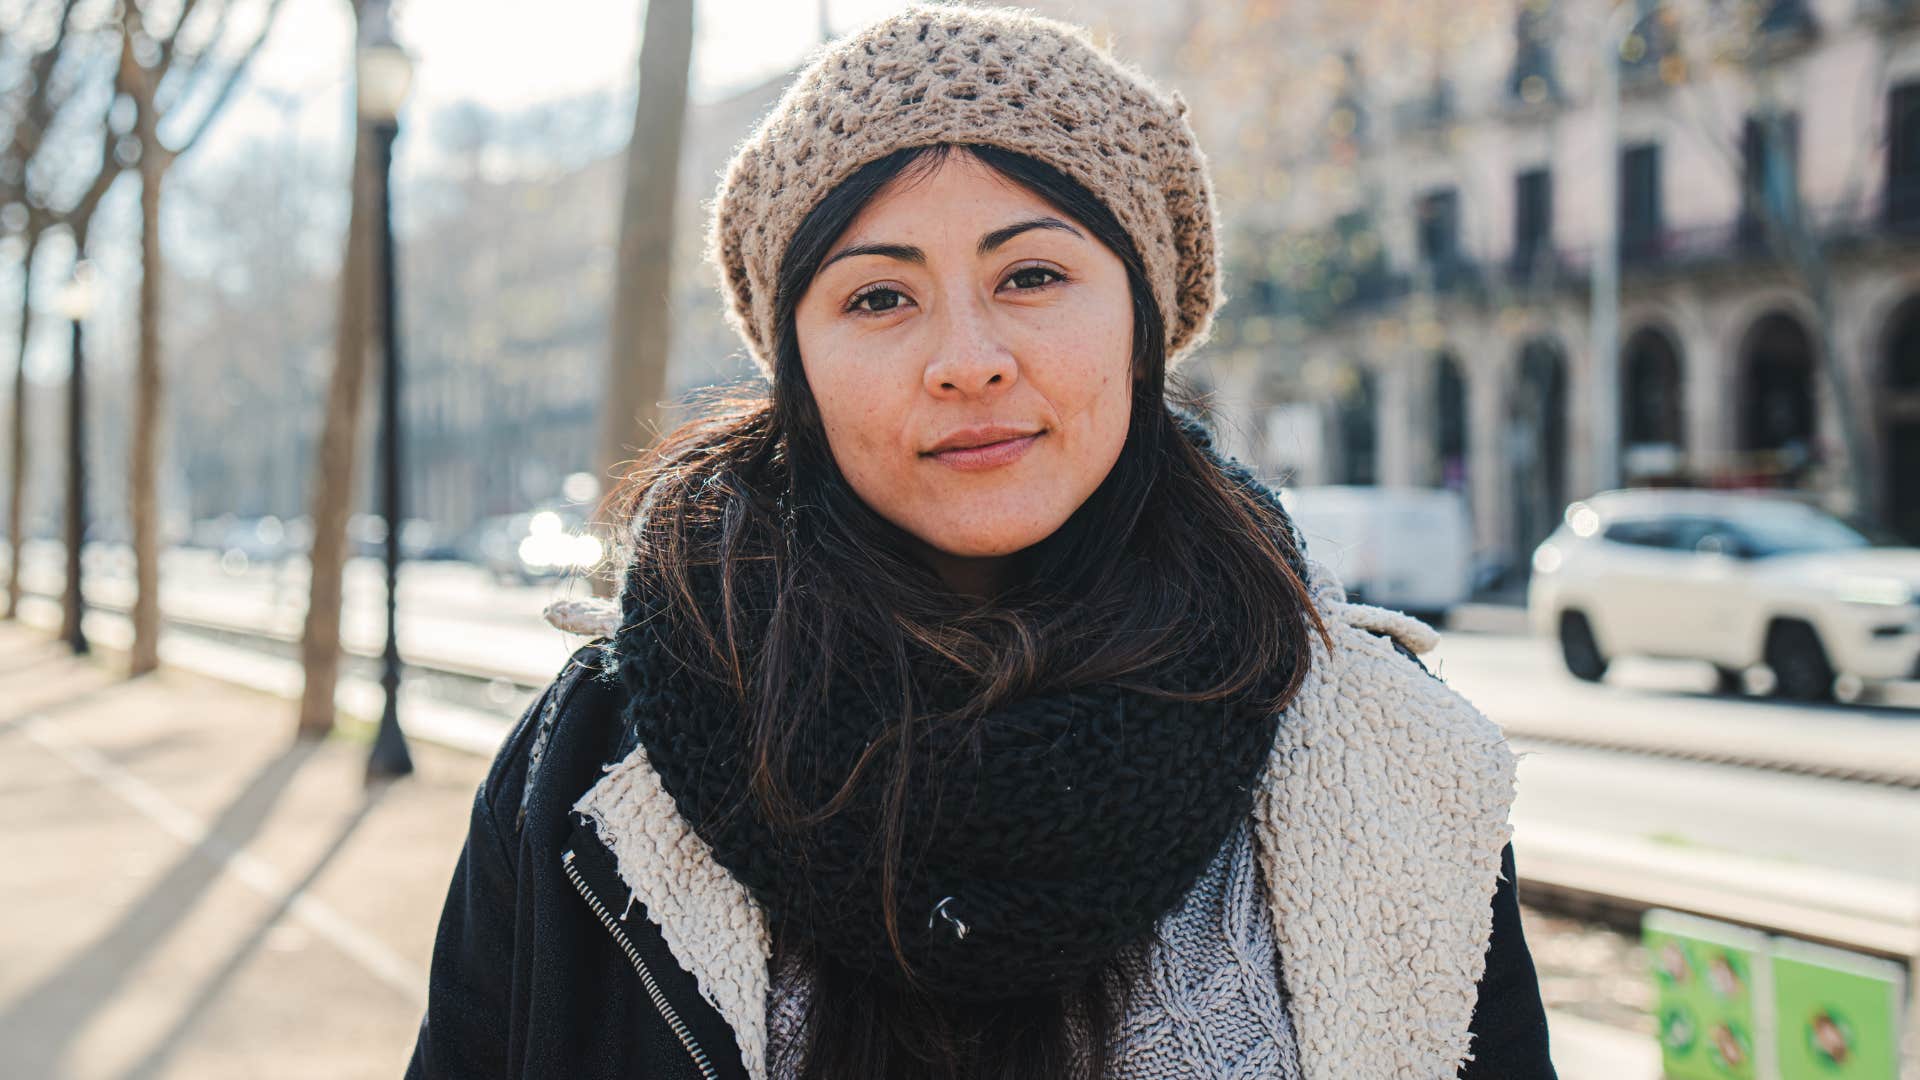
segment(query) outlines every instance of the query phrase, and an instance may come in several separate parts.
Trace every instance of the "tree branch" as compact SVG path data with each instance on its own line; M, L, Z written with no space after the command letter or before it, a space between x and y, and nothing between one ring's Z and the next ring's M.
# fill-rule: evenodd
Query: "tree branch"
M171 153L176 157L189 152L210 127L243 77L274 27L278 12L284 0L271 0L258 32L243 54L236 60L228 75L191 134Z
M63 99L55 99L51 91L53 71L63 50L79 0L66 0L53 42L34 56L29 63L29 90L27 100L11 134L10 146L19 161L23 176L28 163L36 156L46 132Z
M114 130L111 121L112 102L101 122L102 137L101 166L89 188L73 206L64 212L55 215L56 219L77 233L82 233L93 214L124 168L116 152L119 139L124 133Z

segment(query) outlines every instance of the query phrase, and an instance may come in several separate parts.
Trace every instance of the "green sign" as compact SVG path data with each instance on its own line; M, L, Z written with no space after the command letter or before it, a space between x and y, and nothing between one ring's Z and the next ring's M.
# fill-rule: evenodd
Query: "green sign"
M1780 1080L1896 1080L1904 975L1899 965L1783 939L1776 943L1773 960L1775 1013Z
M1906 972L1899 964L1669 911L1649 911L1642 921L1643 937L1656 990L1654 1006L1666 1080L1898 1080L1898 1057L1905 1004Z
M1656 989L1655 1009L1665 1073L1669 1080L1754 1080L1761 1075L1757 1063L1762 1003L1767 1002L1767 937L1761 933L1668 912L1650 912L1643 923L1643 939L1652 966Z

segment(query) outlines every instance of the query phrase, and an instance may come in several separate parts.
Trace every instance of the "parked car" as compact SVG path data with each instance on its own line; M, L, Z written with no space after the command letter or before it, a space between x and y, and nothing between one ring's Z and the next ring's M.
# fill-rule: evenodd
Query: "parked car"
M357 512L350 515L347 526L348 551L351 557L378 559L384 558L387 532L385 519L378 515Z
M401 555L406 561L449 561L461 559L461 553L453 541L438 524L427 519L409 518L404 522L400 531Z
M1309 554L1336 572L1354 600L1409 612L1436 625L1443 624L1449 609L1468 598L1473 579L1471 523L1465 500L1459 493L1444 489L1409 489L1354 485L1283 487L1280 499L1306 539Z
M569 506L493 517L483 520L463 538L459 546L465 559L488 570L500 582L527 584L591 570L603 557L602 541L586 532L584 515Z
M1842 681L1863 685L1920 677L1920 548L1886 546L1826 511L1786 496L1650 489L1609 491L1569 505L1561 525L1533 552L1527 607L1536 633L1557 638L1567 670L1583 680L1600 680L1612 659L1624 655L1696 659L1715 665L1724 691L1741 690L1746 669L1761 664L1772 672L1775 693L1798 700L1828 700Z
M288 556L287 531L283 522L275 516L268 515L259 517L237 517L232 520L220 540L219 546L224 558L240 558L243 563L270 563Z

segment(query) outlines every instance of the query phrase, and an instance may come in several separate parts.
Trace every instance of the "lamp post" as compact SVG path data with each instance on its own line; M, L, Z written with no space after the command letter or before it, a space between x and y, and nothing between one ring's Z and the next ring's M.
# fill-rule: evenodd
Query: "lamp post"
M1592 452L1595 457L1592 490L1614 489L1621 483L1621 385L1619 346L1620 179L1619 116L1621 103L1620 66L1625 40L1642 11L1637 0L1616 0L1609 9L1600 34L1596 92L1601 150L1596 177L1600 228L1591 269L1589 347L1592 377Z
M401 361L397 329L397 297L391 204L392 148L398 132L397 118L413 79L411 57L393 40L385 3L370 4L362 15L362 37L357 58L357 93L361 118L371 126L378 179L378 312L382 357L381 426L381 509L385 524L386 637L383 660L384 707L367 766L368 781L407 775L414 768L398 718L398 699L401 677L397 637L397 592L402 520L400 382Z
M75 654L87 654L91 648L83 630L82 551L86 529L86 408L83 328L95 305L94 275L92 265L83 258L76 261L72 275L56 295L55 305L58 315L70 322L71 344L71 364L68 388L68 486L66 512L66 578L63 596L63 636Z

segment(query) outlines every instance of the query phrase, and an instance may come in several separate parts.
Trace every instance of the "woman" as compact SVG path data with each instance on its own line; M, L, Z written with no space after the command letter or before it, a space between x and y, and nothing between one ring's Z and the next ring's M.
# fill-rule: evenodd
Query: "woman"
M620 606L557 605L555 625L596 635L513 730L479 791L435 947L430 998L409 1076L762 1078L1550 1077L1543 1009L1519 924L1507 842L1514 759L1495 728L1417 662L1436 635L1407 616L1349 603L1334 576L1310 561L1279 503L1165 398L1168 369L1204 337L1219 296L1211 189L1183 110L1066 26L1011 12L935 7L888 18L822 54L738 153L714 204L713 247L737 327L771 383L765 400L735 402L672 433L629 479L618 505L630 524Z

